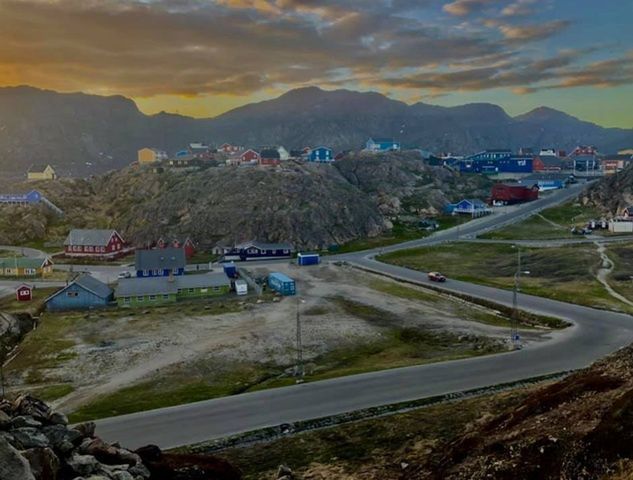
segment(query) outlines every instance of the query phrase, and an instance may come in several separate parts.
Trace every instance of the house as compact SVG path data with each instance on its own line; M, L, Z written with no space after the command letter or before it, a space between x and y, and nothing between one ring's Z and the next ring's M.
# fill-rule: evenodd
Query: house
M629 206L622 209L621 216L626 219L630 219L633 218L633 206Z
M37 204L41 202L43 197L42 197L41 193L36 190L33 190L25 194L0 194L0 203L6 204L25 205L33 204Z
M229 248L225 247L217 247L223 250L223 259L227 261L236 260L246 261L253 260L279 259L284 258L291 258L294 251L293 247L287 243L267 243L252 241L242 243Z
M540 155L533 158L532 163L533 172L559 172L563 169L564 163L562 159L555 155Z
M217 149L220 151L228 154L237 153L241 152L245 150L245 147L241 146L233 145L228 143L224 143Z
M578 146L568 155L567 160L568 166L575 170L587 172L598 170L600 167L600 161L597 149L592 146Z
M280 161L285 161L289 160L291 156L289 152L282 146L274 145L264 145L259 148L260 154L261 152L263 156L263 151L275 151L278 153Z
M498 160L506 158L512 156L512 151L509 149L488 149L466 157L464 159L474 161L478 160Z
M301 160L307 157L307 154L302 150L295 149L291 149L289 154L291 159L300 160Z
M195 254L196 250L196 246L193 240L188 236L165 236L158 239L156 243L156 247L160 249L164 249L169 247L178 248L182 248L185 252L186 258L191 258Z
M248 149L239 156L240 163L259 163L261 159L261 158L260 154L256 151L252 149Z
M615 155L607 155L601 159L602 170L605 175L611 175L623 170L627 166L633 163L633 155L619 154Z
M109 286L88 274L82 274L66 286L49 297L45 301L47 311L75 310L101 308L107 307L113 299L113 291Z
M328 163L334 161L333 151L332 149L324 146L320 146L311 150L307 159L312 162Z
M53 167L49 164L34 164L28 169L27 174L27 180L54 180L58 178L56 172Z
M473 218L483 216L492 213L492 210L482 201L478 199L464 199L457 203L453 205L452 212L455 214L467 214L473 217Z
M193 158L207 160L211 159L213 156L212 150L210 146L204 143L200 142L195 142L193 143L189 143L187 151L188 150L189 154L193 156Z
M186 275L173 277L134 278L120 280L116 290L116 300L119 307L135 307L174 303L179 300L210 297L222 295L229 293L231 286L230 281L224 273L209 273L205 274Z
M53 270L53 263L49 257L40 258L24 257L5 257L0 259L0 276L9 277L45 277L51 274Z
M31 301L33 296L32 294L33 290L33 286L25 284L22 284L17 287L16 292L16 300L20 302Z
M488 153L484 152L453 162L452 166L457 167L461 172L466 173L498 174L502 173L532 173L533 169L533 158L528 156L517 156L510 154L501 157L500 150Z
M64 242L64 247L65 255L71 257L115 258L126 254L134 250L127 245L121 236L116 230L108 229L72 229Z
M544 174L540 175L535 175L523 178L517 182L527 187L537 186L540 192L565 188L570 179L570 176L565 174Z
M618 219L614 219L609 221L608 230L613 233L633 233L633 222L629 219L623 219L625 220Z
M376 153L381 152L396 151L400 151L401 147L400 143L396 141L392 138L369 138L365 146L365 150L367 151Z
M260 155L259 164L266 166L273 166L280 165L281 159L279 152L275 149L265 149L260 151Z
M137 250L135 256L135 269L137 277L163 277L183 275L184 273L186 262L185 252L183 248L167 247L169 248L150 250Z
M154 163L169 159L166 152L158 149L149 147L145 147L137 151L137 155L138 163L142 165Z
M538 156L543 157L557 157L557 151L553 148L542 148L539 152Z
M521 203L536 200L538 199L539 190L538 186L527 186L519 184L508 184L498 183L493 186L491 192L491 203L496 205L500 204L505 205Z

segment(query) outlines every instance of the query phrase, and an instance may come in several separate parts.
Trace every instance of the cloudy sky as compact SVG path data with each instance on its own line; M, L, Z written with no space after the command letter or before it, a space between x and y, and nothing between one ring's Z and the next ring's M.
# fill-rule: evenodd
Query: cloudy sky
M326 89L376 90L409 103L420 101L448 106L471 102L492 102L501 105L511 114L519 114L543 104L607 126L633 127L633 0L155 0L0 0L0 86L25 84L62 91L82 91L100 94L121 94L133 98L144 112L153 113L163 110L198 116L211 116L249 102L272 98L294 87L316 85Z

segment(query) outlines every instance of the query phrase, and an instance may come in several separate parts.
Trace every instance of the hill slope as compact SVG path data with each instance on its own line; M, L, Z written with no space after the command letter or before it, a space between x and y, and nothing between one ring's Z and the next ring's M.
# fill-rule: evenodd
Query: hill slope
M173 152L190 142L200 140L218 144L226 141L253 146L275 143L291 148L301 148L307 145L327 144L337 149L358 149L369 136L395 136L405 144L431 150L467 153L485 148L533 146L556 146L569 149L580 143L593 144L605 152L633 146L633 130L603 128L550 109L540 109L515 118L508 116L500 107L489 104L473 104L449 108L418 103L410 106L377 93L363 93L345 90L327 91L314 87L293 90L273 100L243 106L211 119L196 119L172 114L144 115L131 100L118 96L108 97L80 94L64 94L27 87L0 88L0 172L10 175L23 174L32 163L51 162L65 175L85 176L124 166L135 160L137 148L150 145Z

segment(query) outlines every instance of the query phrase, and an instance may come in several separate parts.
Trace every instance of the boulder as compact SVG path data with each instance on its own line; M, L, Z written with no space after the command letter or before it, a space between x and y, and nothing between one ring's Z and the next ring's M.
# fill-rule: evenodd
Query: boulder
M57 480L60 467L60 461L51 448L34 448L26 450L22 453L29 463L33 474L37 480Z
M125 464L130 466L141 463L140 457L136 454L124 449L106 443L98 437L88 442L81 443L80 451L81 453L94 456L99 462L110 465L118 465Z
M0 479L15 480L35 480L28 462L23 456L2 437L0 437Z
M74 453L71 458L67 460L67 464L73 472L80 476L87 476L98 473L100 469L100 466L97 460L93 457L89 455L82 455Z
M18 415L30 416L39 421L45 422L51 414L51 408L44 402L27 394L18 397L14 402L13 412Z
M17 445L18 446L23 449L49 447L49 440L39 429L32 427L24 427L22 428L18 428L11 431Z
M50 425L42 429L42 433L47 437L52 447L57 450L63 453L66 453L72 450L77 442L82 438L80 433L73 429L69 429L62 425Z
M61 425L65 426L68 425L68 418L63 413L59 412L52 412L49 416L48 420L50 424L57 425Z
M21 416L14 417L11 422L11 428L19 428L26 427L37 428L42 426L42 423L30 416L20 415Z
M94 437L95 433L96 425L94 422L85 422L74 426L74 430L80 433L83 438L89 437L90 438Z
M2 410L0 410L0 429L8 428L11 423L11 417L6 413Z

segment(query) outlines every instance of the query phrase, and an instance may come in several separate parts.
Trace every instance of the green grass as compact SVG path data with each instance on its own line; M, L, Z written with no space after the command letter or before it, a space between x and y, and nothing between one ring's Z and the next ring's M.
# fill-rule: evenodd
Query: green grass
M520 223L495 231L482 235L481 238L505 240L543 240L578 237L570 232L571 227L576 226L580 227L585 225L589 220L602 217L600 212L594 208L581 205L573 202L543 210L540 214L531 217ZM553 225L550 222L560 225L560 227Z
M191 258L187 259L187 263L192 264L196 264L214 262L218 260L218 255L212 253L206 252L196 252Z
M599 256L594 245L578 245L552 248L522 248L522 270L530 271L530 275L523 275L521 279L521 292L594 307L628 310L628 307L610 296L595 278L594 273L600 262ZM455 243L454 244L414 249L390 253L380 257L381 261L424 271L440 270L450 279L451 278L508 289L513 288L514 276L517 266L517 251L512 245L491 244Z
M610 259L614 262L614 269L608 279L610 286L619 293L629 299L633 301L633 243L626 243L624 244L612 244L608 245L606 253Z
M420 229L413 225L395 222L392 230L376 237L357 239L340 246L336 253L348 253L382 247L426 237L433 232ZM471 217L445 215L437 218L440 226L436 231L448 229L471 220Z
M11 313L25 312L34 315L38 313L43 308L44 300L59 289L58 287L47 288L37 287L32 291L33 297L30 302L18 302L14 294L1 299L0 300L0 311Z
M442 301L442 297L438 294L432 291L426 291L406 286L403 284L390 281L375 279L371 279L368 283L369 287L374 290L404 299L420 301L431 303L436 303Z
M49 402L65 396L73 392L75 388L71 385L67 384L58 384L56 385L52 385L34 388L28 392L33 395L42 400Z
M350 477L359 472L361 468L382 463L393 464L395 459L403 457L419 458L429 445L448 441L466 429L469 424L489 413L496 413L518 406L528 393L526 389L444 403L390 416L364 420L330 428L311 431L248 446L225 449L214 454L226 459L243 471L245 480L259 480L265 478L273 478L278 465L285 464L300 475L311 463L339 464ZM393 471L386 471L383 475L371 478L396 478Z

